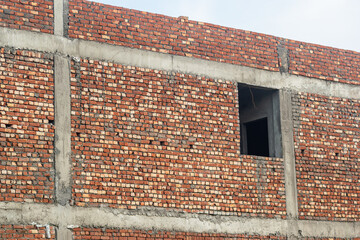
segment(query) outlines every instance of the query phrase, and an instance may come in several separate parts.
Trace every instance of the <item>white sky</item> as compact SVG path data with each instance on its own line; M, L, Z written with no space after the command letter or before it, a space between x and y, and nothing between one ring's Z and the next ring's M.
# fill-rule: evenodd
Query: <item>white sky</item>
M97 2L134 9L167 15L172 17L187 16L192 20L201 21L229 27L263 33L281 37L339 48L352 50L360 52L360 0L94 0Z

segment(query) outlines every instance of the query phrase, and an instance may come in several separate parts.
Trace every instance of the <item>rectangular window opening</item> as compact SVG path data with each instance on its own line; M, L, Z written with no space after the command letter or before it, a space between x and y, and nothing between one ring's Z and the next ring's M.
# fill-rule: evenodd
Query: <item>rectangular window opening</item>
M282 157L281 129L280 122L279 95L278 90L266 88L254 87L238 83L238 90L239 111L240 125L241 154L270 157Z

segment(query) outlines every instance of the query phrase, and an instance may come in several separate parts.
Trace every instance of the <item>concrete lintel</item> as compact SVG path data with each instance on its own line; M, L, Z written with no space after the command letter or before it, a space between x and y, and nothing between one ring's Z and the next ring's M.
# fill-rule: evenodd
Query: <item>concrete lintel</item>
M71 198L71 129L70 110L71 106L70 85L70 62L68 58L57 55L56 54L54 59L55 87L55 158L55 192L56 202L62 205L67 204Z
M298 91L338 97L360 99L360 86L322 80L318 79L292 75L286 73L274 72L231 64L209 61L195 58L185 57L142 50L77 39L71 40L64 37L52 35L5 28L0 27L0 46L5 46L49 52L59 52L65 55L109 61L115 62L121 64L168 71L175 71L190 74L208 76L206 77L228 80L258 86L280 89L286 88Z
M339 222L300 220L293 219L289 220L275 219L251 218L216 216L211 216L200 214L184 214L180 216L174 216L162 214L155 210L146 212L93 207L85 208L68 206L27 203L10 203L0 202L0 224L30 224L34 222L41 224L46 224L60 226L63 236L69 236L69 229L79 226L105 228L132 229L166 231L177 231L205 233L246 234L256 234L263 235L276 234L285 236L306 237L328 237L351 238L360 236L360 222Z

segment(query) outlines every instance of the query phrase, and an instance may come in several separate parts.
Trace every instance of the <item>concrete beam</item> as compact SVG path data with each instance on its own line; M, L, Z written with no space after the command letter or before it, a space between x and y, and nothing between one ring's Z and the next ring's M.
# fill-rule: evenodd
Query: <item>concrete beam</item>
M0 202L0 224L30 224L34 222L38 224L62 225L65 230L62 234L70 234L69 229L79 226L105 228L130 229L168 231L178 231L202 233L248 234L256 234L263 235L276 234L284 236L303 237L328 237L351 238L360 236L360 222L332 222L324 221L292 220L253 218L232 217L224 216L214 216L199 214L191 214L154 210L129 211L125 210L106 208L94 208L96 207L82 208L69 206L23 203L10 203ZM64 235L68 237L71 235Z
M121 64L168 71L173 71L196 75L202 75L211 78L228 80L258 86L280 89L286 88L291 90L318 94L328 96L333 96L347 98L360 99L360 86L322 80L318 79L292 75L286 73L274 72L231 64L222 63L193 58L160 53L106 44L91 41L77 40L79 39L72 40L59 36L5 28L0 28L0 46L6 46L24 49L30 49L54 53L56 52L75 57L89 58L114 62Z
M70 201L71 197L71 121L70 110L71 106L70 85L70 62L68 58L59 55L55 55L54 63L55 83L55 199L58 204L65 205Z

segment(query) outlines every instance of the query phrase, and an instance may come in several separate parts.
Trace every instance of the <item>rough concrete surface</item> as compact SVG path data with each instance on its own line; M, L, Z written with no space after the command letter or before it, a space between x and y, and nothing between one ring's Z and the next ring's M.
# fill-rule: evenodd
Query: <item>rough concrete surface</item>
M55 165L56 177L55 182L56 202L62 205L67 204L71 198L71 129L70 110L71 106L70 91L70 62L66 57L55 55L55 96Z
M0 224L7 224L28 223L35 222L39 224L47 224L59 226L63 226L63 233L68 232L64 229L69 229L80 226L98 227L119 228L147 230L155 229L164 231L205 232L213 233L218 232L232 234L243 234L241 233L266 235L271 234L278 234L286 236L319 237L345 237L350 238L360 236L360 223L318 221L269 219L255 218L229 217L207 216L200 214L181 214L181 216L172 216L162 215L161 211L152 210L148 211L131 211L106 208L85 208L56 205L18 203L6 203L2 202L0 205Z
M285 176L285 182L286 200L287 216L291 219L296 219L298 216L297 190L296 178L295 159L294 146L293 135L292 106L291 95L291 91L285 89L280 91L279 95L280 101L280 110L281 126L283 150L284 166Z

